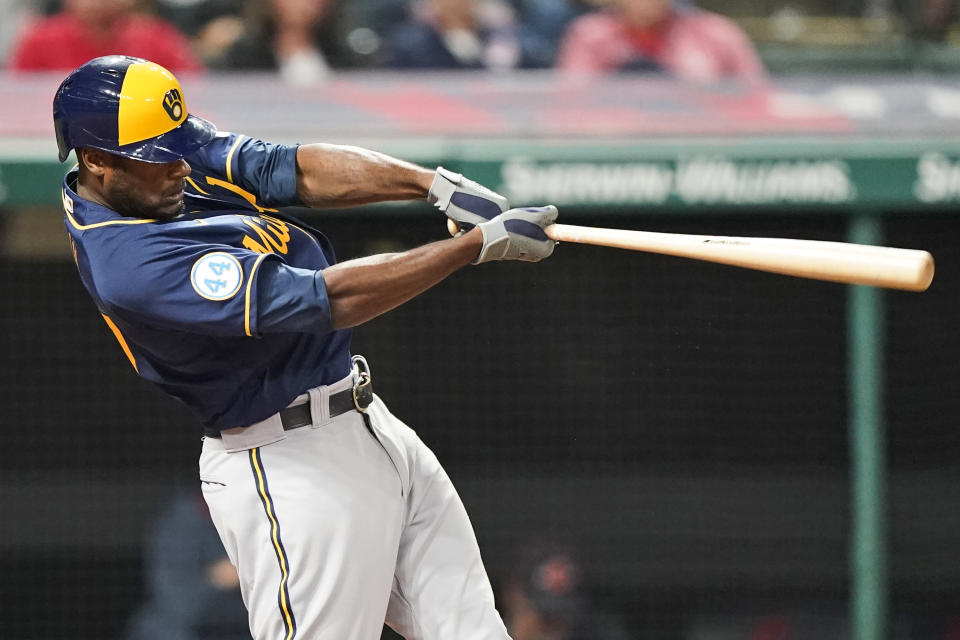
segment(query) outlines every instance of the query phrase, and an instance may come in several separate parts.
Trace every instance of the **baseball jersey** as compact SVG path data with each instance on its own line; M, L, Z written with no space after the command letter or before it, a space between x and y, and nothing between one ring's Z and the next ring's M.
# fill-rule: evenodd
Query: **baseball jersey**
M217 430L248 425L269 417L308 389L340 380L350 372L349 331L333 329L322 269L336 262L332 247L321 233L271 207L300 204L296 191L296 146L271 144L236 134L220 133L213 141L186 159L193 171L186 179L184 214L169 220L130 218L76 195L77 169L68 172L62 188L65 218L81 280L137 373L192 409L207 428Z

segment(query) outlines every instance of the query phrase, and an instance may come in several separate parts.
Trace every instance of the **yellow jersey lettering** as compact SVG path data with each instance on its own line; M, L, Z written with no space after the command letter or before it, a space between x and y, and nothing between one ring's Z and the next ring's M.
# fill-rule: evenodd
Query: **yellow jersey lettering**
M244 247L254 252L263 254L272 253L274 252L272 250L256 241L249 236L244 236L242 243Z
M266 229L260 226L263 221L258 218L244 218L244 223L254 230L260 238L260 246L272 246L273 250L281 254L287 254L288 250L287 243L290 239L289 230L281 230L273 225L266 225Z
M262 215L261 218L267 222L267 229L271 231L276 236L278 240L285 245L290 239L290 235L289 226L281 220L267 215Z

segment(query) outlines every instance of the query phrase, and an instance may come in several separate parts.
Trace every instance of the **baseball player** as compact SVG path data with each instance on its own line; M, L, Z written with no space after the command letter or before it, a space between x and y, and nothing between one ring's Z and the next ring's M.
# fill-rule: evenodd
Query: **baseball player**
M556 218L556 208L510 209L504 197L441 167L432 171L369 150L324 144L280 145L217 131L214 125L189 113L181 86L169 71L142 59L111 55L85 63L62 81L54 100L54 121L61 161L74 149L79 164L66 175L62 190L65 219L81 279L136 372L194 410L206 429L199 467L202 490L229 557L237 569L255 640L366 640L379 638L384 620L405 637L442 640L507 638L467 515L451 483L431 451L373 394L370 368L361 356L351 356L349 329L410 300L463 266L497 260L541 261L555 248L542 229ZM425 197L461 227L458 236L403 252L337 263L323 234L275 209L286 205L337 206Z

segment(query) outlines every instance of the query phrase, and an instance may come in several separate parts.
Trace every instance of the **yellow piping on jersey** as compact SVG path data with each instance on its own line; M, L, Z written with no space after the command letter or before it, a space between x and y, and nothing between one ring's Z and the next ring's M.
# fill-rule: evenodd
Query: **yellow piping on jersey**
M247 336L252 337L252 334L250 326L251 300L251 293L255 275L256 272L261 263L269 254L263 254L258 257L251 269L248 280L245 295L245 312L244 316L245 322L245 332Z
M226 174L227 180L231 183L233 183L231 165L233 156L238 146L245 136L239 135L237 139L230 149L227 155L226 162Z
M209 195L208 193L199 187L195 181L188 177L184 177L185 181L191 185L194 189L203 195Z
M212 186L218 186L226 189L240 196L251 204L259 212L269 211L270 212L277 212L277 209L263 207L257 204L255 196L242 188L232 183L208 176L205 181Z
M279 564L281 572L281 579L279 589L279 602L286 630L284 640L292 640L296 633L296 624L290 608L288 583L289 577L289 570L287 557L279 536L279 524L277 520L272 499L266 487L266 481L259 449L257 446L249 451L251 465L254 470L258 493L271 526L270 536Z
M124 337L111 318L104 314L101 314L109 328L113 333L134 369L139 375L139 370L131 351Z
M65 211L65 214L70 224L78 230L85 230L113 225L131 225L157 222L157 219L118 220L114 220L90 224L86 225L82 225L74 219L70 212Z

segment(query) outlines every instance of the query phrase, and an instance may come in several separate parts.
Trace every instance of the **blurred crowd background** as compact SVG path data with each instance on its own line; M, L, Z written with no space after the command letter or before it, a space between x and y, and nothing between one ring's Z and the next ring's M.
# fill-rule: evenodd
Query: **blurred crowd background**
M956 333L960 186L960 14L951 0L0 0L0 290L0 382L6 461L0 472L0 639L230 640L249 637L236 581L195 486L200 430L191 416L136 378L80 286L61 227L52 128L46 133L47 86L92 57L119 52L148 58L178 72L190 101L223 118L272 130L326 118L338 141L361 140L425 163L444 162L528 205L555 195L565 222L679 232L847 240L853 237L932 251L939 271L929 293L879 293L872 320L849 288L642 254L567 245L538 267L492 266L465 273L358 331L353 348L372 362L376 389L440 456L471 512L503 613L515 640L881 640L960 640L960 365ZM431 208L421 203L343 212L294 211L332 237L342 258L411 246L444 236ZM858 492L857 376L878 371L873 433L880 459L868 498ZM718 162L658 200L655 182L704 149ZM875 543L879 591L864 605L858 551ZM636 183L575 184L571 181L612 164ZM857 328L872 321L871 365L853 364ZM865 501L880 510L879 531L863 542L857 511ZM534 99L554 120L510 124ZM605 79L574 94L560 79L584 75ZM355 117L330 116L337 100L357 104ZM752 179L786 180L751 193ZM857 614L875 617L875 635ZM810 94L832 99L813 108ZM876 233L856 236L859 222Z
M702 79L762 76L762 67L750 40L779 68L784 49L808 46L866 64L912 66L949 64L956 59L953 47L960 38L954 0L702 0L468 0L2 0L3 23L0 29L0 61L10 68L22 70L69 69L121 45L132 54L150 58L176 71L231 71L276 69L292 83L320 82L331 70L366 69L489 69L554 68L583 71L665 70ZM722 58L709 64L694 59L699 49Z

